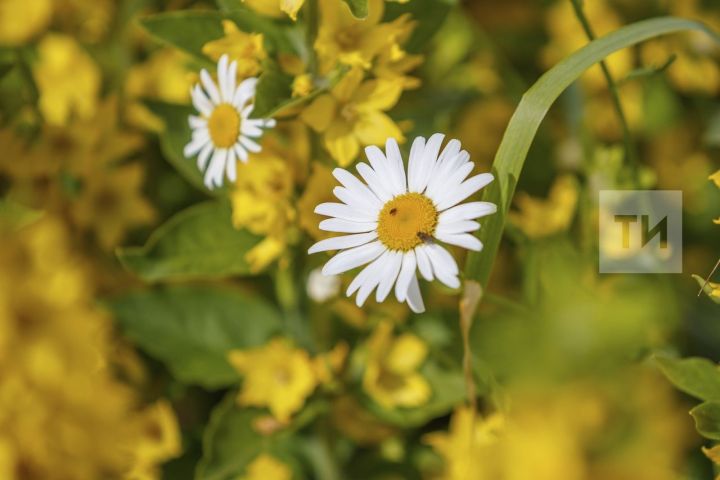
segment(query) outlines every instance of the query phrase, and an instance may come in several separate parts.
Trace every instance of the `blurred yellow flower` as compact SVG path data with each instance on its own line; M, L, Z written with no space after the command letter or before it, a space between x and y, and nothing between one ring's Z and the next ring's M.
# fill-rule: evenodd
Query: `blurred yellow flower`
M333 423L340 431L344 435L361 445L368 445L377 444L391 437L397 433L397 429L384 423L377 417L366 409L352 395L346 394L337 398L332 405L331 418Z
M38 62L34 68L34 76L40 93L39 108L48 123L59 125L65 125L74 113L81 118L89 118L95 113L101 81L100 71L91 58L72 37L59 34L47 34L40 42L38 46Z
M574 12L572 2L562 0L556 2L547 10L545 24L551 39L541 52L541 59L544 66L548 69L567 56L589 43L588 39L581 25ZM622 26L622 20L606 0L595 0L583 3L584 12L596 35L601 36L616 30ZM605 61L612 75L617 79L625 77L633 68L632 52L626 48L607 57ZM583 84L592 91L607 90L607 83L598 64L587 71L582 77Z
M315 240L320 240L331 236L334 234L319 229L318 224L325 218L315 213L316 206L323 203L336 201L332 191L337 182L333 176L330 168L318 162L312 163L312 172L307 182L303 193L297 203L300 227L304 230Z
M718 188L720 188L720 170L718 170L718 171L711 175L710 175L709 179L713 181Z
M385 408L390 409L398 407L417 407L427 402L432 394L430 386L427 381L418 371L427 356L427 345L418 337L407 332L393 338L393 325L386 320L377 325L367 344L368 355L366 367L363 377L363 388L376 402Z
M308 95L312 91L313 87L312 77L308 74L301 74L296 76L293 80L292 87L292 97L303 97Z
M101 40L106 36L117 19L119 7L122 3L115 0L54 0L56 21L64 32L72 32L74 36L84 42L95 43Z
M322 133L325 147L340 166L348 166L357 158L361 146L374 145L383 145L388 138L394 138L403 143L405 138L397 125L385 112L396 104L402 92L402 81L398 79L389 80L385 79L363 80L363 70L356 68L350 71L334 86L329 94L324 94L315 99L301 114L301 119L317 132Z
M53 10L53 0L0 0L0 44L11 45L19 45L25 43L35 35L41 32L48 24L51 18Z
M254 154L250 162L239 165L238 177L230 196L233 211L232 216L233 225L237 228L245 228L257 235L262 235L266 237L262 242L246 253L246 260L250 263L252 271L260 271L284 254L288 232L297 214L292 204L293 178L288 173L288 165L281 156L272 149L266 148L262 152Z
M406 37L409 26L409 16L402 16L389 23L381 23L384 11L384 0L368 0L368 16L362 20L354 17L347 6L342 2L335 0L320 0L320 15L321 21L315 46L320 62L320 69L322 73L327 73L336 67L337 62L345 65L369 69L375 57L384 51L391 49L398 41L399 37Z
M524 192L518 192L515 198L516 211L511 211L508 216L510 222L524 232L529 238L536 239L554 235L566 231L571 225L576 209L579 193L579 186L576 178L568 173L557 178L551 188L547 199L537 199Z
M109 250L118 245L127 231L131 228L148 224L154 220L155 214L153 207L141 194L144 177L144 170L142 165L136 163L108 168L99 168L86 177L70 211L74 220L81 228L93 232L102 247Z
M145 409L140 416L140 435L135 444L135 464L132 471L126 480L162 479L160 468L156 466L176 457L182 452L182 447L179 428L175 414L170 403L165 400L159 400Z
M346 342L340 342L328 352L316 356L313 360L313 366L317 380L320 384L329 385L335 381L336 374L341 370L348 356L349 348Z
M305 0L236 0L239 2L241 1L252 9L259 13L273 17L278 17L282 16L283 12L289 16L293 20L297 20L297 14L304 3Z
M292 346L289 340L282 338L276 338L263 346L245 350L233 350L228 355L229 362L244 378L237 402L242 406L250 406L267 407L280 422L288 422L293 414L302 408L306 399L315 389L317 382L309 354L303 350Z
M291 480L292 476L292 472L289 467L272 456L264 453L258 456L247 466L245 475L238 477L238 480Z
M41 479L45 480L123 478L131 471L136 460L134 452L144 434L141 427L144 421L131 391L115 379L108 365L110 321L94 302L90 280L86 277L82 262L70 253L67 235L60 223L49 217L14 233L4 232L0 238L0 328L0 473L3 479ZM161 459L157 456L145 459L148 466Z
M206 43L202 48L202 52L213 60L218 61L222 55L228 54L230 61L237 61L237 74L239 78L244 78L256 76L260 73L261 69L260 62L267 56L263 44L263 34L249 33L242 32L232 20L223 20L222 24L225 36L219 39Z

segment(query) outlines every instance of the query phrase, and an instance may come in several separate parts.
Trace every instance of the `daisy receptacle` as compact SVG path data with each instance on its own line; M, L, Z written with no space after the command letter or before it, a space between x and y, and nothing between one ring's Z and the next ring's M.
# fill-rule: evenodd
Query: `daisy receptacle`
M257 142L263 134L263 128L271 128L275 126L275 119L254 119L248 118L253 111L257 80L254 76L237 83L237 61L229 62L228 55L224 55L218 60L217 71L217 85L205 68L200 73L201 84L196 84L191 91L192 103L201 116L189 116L189 122L192 133L191 141L183 148L186 159L197 155L197 166L204 174L204 183L208 189L222 186L225 177L234 182L237 177L237 160L247 163L250 153L259 153L262 147Z
M385 153L375 145L365 149L369 163L360 162L356 167L362 181L347 170L336 168L332 174L342 184L332 191L341 202L321 203L314 212L329 217L318 225L322 230L347 234L319 241L309 249L309 254L325 251L340 250L321 270L324 275L338 275L366 264L347 289L348 297L357 292L356 303L361 307L374 289L378 303L385 300L394 286L396 299L406 302L414 312L421 313L425 309L415 271L428 281L436 279L451 288L459 288L459 269L455 260L442 243L479 251L484 246L472 233L481 227L476 219L497 212L496 204L481 201L461 203L494 180L490 173L482 173L468 178L475 165L458 140L450 140L441 151L444 135L436 134L427 139L418 136L412 144L406 169L397 141L387 139Z

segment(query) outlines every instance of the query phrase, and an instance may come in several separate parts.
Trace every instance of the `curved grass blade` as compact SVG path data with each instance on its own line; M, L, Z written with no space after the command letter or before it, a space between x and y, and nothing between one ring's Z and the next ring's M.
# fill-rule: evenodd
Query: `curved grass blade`
M492 169L496 179L485 192L484 200L498 204L498 213L487 218L478 236L485 246L483 252L469 254L464 271L467 279L477 281L486 287L503 232L507 213L511 204L515 188L528 152L539 126L549 109L562 92L588 69L616 51L629 47L654 37L687 30L703 31L720 43L720 36L700 22L674 17L662 17L634 23L593 41L565 59L544 74L524 95L509 123L495 157Z

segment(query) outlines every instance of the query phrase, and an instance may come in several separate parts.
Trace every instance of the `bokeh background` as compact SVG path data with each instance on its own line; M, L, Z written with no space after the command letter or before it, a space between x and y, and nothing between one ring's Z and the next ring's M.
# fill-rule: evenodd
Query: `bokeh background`
M700 298L694 273L705 279L720 255L720 174L720 50L710 37L692 32L654 39L609 57L612 87L596 65L562 95L543 124L527 158L489 285L466 338L461 334L458 303L461 293L435 284L423 284L427 313L415 315L392 299L359 308L343 294L351 276L326 280L316 270L328 257L307 257L307 247L323 236L313 207L332 198L332 169L362 160L361 146L382 143L389 135L405 141L439 132L462 141L480 171L489 171L506 126L523 93L550 67L590 41L572 1L296 0L0 0L0 478L9 480L156 479L182 480L399 479L504 480L704 480L713 478L719 435L720 376L713 362L720 357L720 279L708 284ZM223 53L240 62L240 77L261 76L256 107L278 120L278 127L263 137L263 151L238 168L238 181L213 192L205 188L194 160L182 156L189 139L190 90L201 68L212 70ZM683 190L684 273L676 275L599 275L598 190L627 188ZM701 20L720 31L720 5L710 0L586 0L579 8L597 37L646 18L669 15ZM339 96L333 85L350 70L362 72L364 95ZM309 107L325 95L334 96L343 108L319 112ZM343 125L341 141L317 124ZM710 405L700 413L687 414L701 399ZM619 96L625 129L612 92ZM677 357L707 358L683 363Z

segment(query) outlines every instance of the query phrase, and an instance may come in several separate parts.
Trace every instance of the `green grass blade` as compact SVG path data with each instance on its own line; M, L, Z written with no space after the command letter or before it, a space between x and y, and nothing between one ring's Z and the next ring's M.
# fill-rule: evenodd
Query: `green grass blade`
M478 236L484 245L484 251L477 253L471 252L466 263L465 273L467 279L478 281L484 288L487 284L491 270L500 242L511 201L528 152L540 124L555 101L565 89L575 81L588 69L616 51L635 45L648 39L676 32L691 30L704 31L720 43L720 36L700 22L672 17L663 17L638 22L622 28L596 40L566 58L544 74L524 95L509 123L495 157L492 169L496 179L485 192L484 199L498 204L498 212L486 219Z

